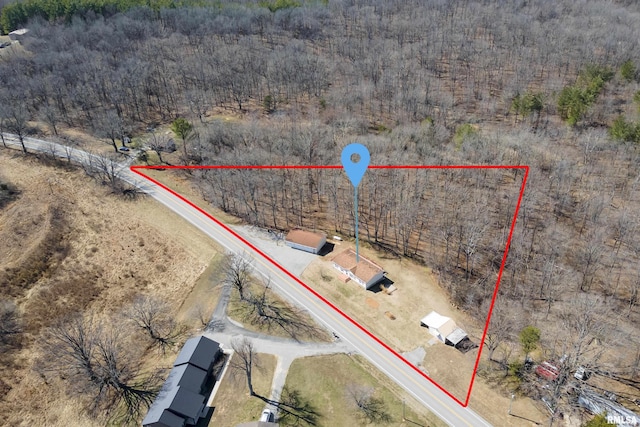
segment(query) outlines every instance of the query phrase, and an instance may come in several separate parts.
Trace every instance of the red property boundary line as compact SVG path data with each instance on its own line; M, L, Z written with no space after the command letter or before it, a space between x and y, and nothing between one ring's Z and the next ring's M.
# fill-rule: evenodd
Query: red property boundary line
M178 166L163 166L157 165L151 166L139 165L130 167L131 171L165 190L189 205L223 228L253 250L330 307L359 329L385 348L434 385L453 400L463 407L467 407L469 402L484 344L490 323L492 313L497 296L521 203L529 173L529 166L483 165L452 165L448 166L440 165L429 166L423 165L375 165L367 167L371 169L508 169L523 170L524 174L518 198L496 282L479 348L466 397L463 402L450 393L431 378L374 335L321 295L226 225L184 197L160 182L144 174L141 170L203 169L340 169L344 167L336 165L216 165L196 166L192 165Z

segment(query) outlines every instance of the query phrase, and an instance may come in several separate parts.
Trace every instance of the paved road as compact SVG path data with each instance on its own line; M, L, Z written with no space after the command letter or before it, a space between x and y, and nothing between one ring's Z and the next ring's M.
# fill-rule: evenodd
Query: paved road
M326 304L317 296L302 286L292 277L271 263L266 255L240 241L230 229L216 222L184 200L150 182L144 183L137 174L123 167L119 167L120 176L125 181L138 186L146 193L185 219L215 240L228 251L253 258L253 264L257 272L270 277L274 289L291 302L305 309L324 326L335 332L348 344L445 422L452 426L466 426L473 427L490 426L490 424L469 408L463 408L401 360L387 350L383 346ZM30 150L49 151L52 146L50 142L26 138L25 143ZM84 163L91 161L91 155L78 150L73 150L71 159ZM17 139L7 139L8 143L18 144ZM60 153L64 157L64 147L59 146Z
M229 322L219 322L215 331L206 331L204 335L222 344L227 348L231 348L231 341L236 338L249 337L256 352L276 355L277 361L269 399L274 402L278 401L285 383L289 367L296 358L343 353L351 353L353 350L351 346L341 341L330 343L303 343L293 340L266 336L248 331ZM277 413L277 407L270 405L270 409Z
M231 284L224 284L221 296L214 310L209 326L204 335L222 344L228 348L232 348L232 340L239 338L250 338L256 352L276 355L277 361L269 397L270 403L265 407L278 414L278 408L275 402L279 402L283 390L290 365L297 358L303 357L353 352L353 348L341 341L330 343L305 343L290 339L275 337L254 332L245 329L234 322L227 315L227 310L231 289Z

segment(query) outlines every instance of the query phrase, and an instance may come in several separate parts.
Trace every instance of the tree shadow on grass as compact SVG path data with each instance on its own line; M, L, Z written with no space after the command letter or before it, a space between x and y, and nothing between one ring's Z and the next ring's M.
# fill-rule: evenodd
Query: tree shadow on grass
M285 386L282 391L280 400L276 401L256 394L255 396L265 402L278 408L279 414L277 422L282 426L317 426L322 416L314 405L304 396L297 390L289 388Z
M324 337L324 331L310 319L308 315L303 311L273 297L270 292L269 286L265 286L259 293L253 294L249 294L236 309L231 311L230 314L239 316L242 322L245 322L255 326L261 326L268 332L279 330L295 341L302 342L306 340L321 339Z

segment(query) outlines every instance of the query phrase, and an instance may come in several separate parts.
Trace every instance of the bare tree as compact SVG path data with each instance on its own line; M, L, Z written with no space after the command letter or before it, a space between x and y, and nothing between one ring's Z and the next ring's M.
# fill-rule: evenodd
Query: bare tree
M169 138L165 135L158 135L154 132L151 138L148 142L148 144L152 151L154 151L157 155L160 163L165 163L162 157L162 152L166 150L169 145Z
M252 377L253 369L257 367L256 362L256 353L252 341L246 337L241 338L234 338L231 343L234 354L238 358L231 362L231 365L236 371L243 372L246 377L248 387L251 397L256 395L253 388Z
M88 163L82 165L86 173L101 182L101 184L110 186L114 192L119 192L124 190L123 184L118 175L119 165L117 162L117 158L112 154L113 157L94 155L88 155Z
M581 292L589 291L594 281L596 280L598 271L603 267L602 260L606 253L606 247L603 242L603 237L598 234L594 234L578 248L576 252L577 260L577 264L582 277L579 288Z
M21 144L23 152L28 153L24 143L24 139L28 126L28 122L31 117L29 112L24 102L24 101L14 99L10 105L8 105L8 110L6 126L8 130L16 134Z
M100 392L106 385L103 381L95 362L95 354L97 342L97 329L92 318L84 319L78 316L64 323L60 323L45 331L42 342L44 353L48 355L56 355L52 358L47 356L48 362L52 365L48 366L57 372L63 370L75 386L73 391L83 394L96 389Z
M500 298L496 300L491 317L491 323L484 342L489 351L488 356L489 360L493 360L494 351L503 343L512 339L515 331L519 329L516 318L510 310L505 298ZM484 314L486 317L491 300L487 299L483 306L485 310Z
M251 261L247 260L244 256L236 254L228 254L225 262L226 278L226 282L238 290L240 298L243 302L247 298L246 289L250 282L252 268Z
M58 155L57 145L54 143L49 143L47 146L47 150L46 152L51 159L52 160L57 160L58 158L57 153Z
M163 354L165 353L168 348L176 344L177 340L183 335L184 329L180 328L172 316L170 309L167 303L159 299L148 296L142 296L135 299L133 303L124 313L125 317L131 321L136 327L144 331L146 335L150 338L153 344L159 346Z
M271 283L269 278L266 278L261 281L262 286L260 291L247 296L245 302L248 310L244 310L244 319L253 324L259 324L265 326L269 329L274 328L285 332L292 338L299 341L302 335L306 334L309 336L319 336L321 332L317 325L312 322L307 320L308 317L300 310L275 298L271 294Z
M197 320L202 328L206 328L210 323L210 311L202 301L196 303L189 312L190 317Z
M41 341L42 359L38 365L46 373L61 375L68 383L67 391L88 398L88 409L91 414L109 414L110 418L121 424L126 424L138 419L153 400L160 386L161 379L158 371L144 372L139 357L135 350L139 347L132 345L125 330L109 327L90 318L83 318L79 316L44 330Z
M9 114L8 108L2 98L0 98L0 139L4 147L7 148L7 145L5 140L4 133L8 128L8 112Z
M39 116L49 125L55 136L58 136L58 130L57 126L59 122L60 117L59 116L59 111L55 105L48 104L41 108Z
M374 396L374 388L354 384L350 384L347 388L348 397L360 416L364 418L366 422L374 424L387 423L391 422L392 420L385 405L383 400Z
M94 120L93 125L94 132L100 137L108 140L110 145L114 148L115 153L118 153L118 148L116 143L116 139L123 138L125 131L125 124L121 116L112 110L108 110L105 114Z
M66 158L68 163L70 163L73 156L73 148L68 145L64 145L65 158Z
M159 370L154 370L147 374L143 373L140 355L127 351L130 344L125 342L125 337L123 331L112 328L103 328L96 342L96 354L102 377L106 380L108 389L106 404L115 409L113 420L127 424L138 419L151 404L160 388L160 381L162 377Z

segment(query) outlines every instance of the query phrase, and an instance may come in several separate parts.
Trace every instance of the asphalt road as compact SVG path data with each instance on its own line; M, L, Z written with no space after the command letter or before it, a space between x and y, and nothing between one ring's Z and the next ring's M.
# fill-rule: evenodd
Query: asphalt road
M120 177L125 181L138 186L143 191L179 215L216 241L229 252L240 254L253 259L253 265L257 272L270 277L274 289L293 303L306 310L322 324L339 335L341 339L349 345L441 419L449 425L476 427L491 425L469 408L462 407L413 369L369 336L268 260L265 255L259 253L236 238L230 230L212 220L204 214L181 199L151 182L147 182L123 165L118 165ZM67 157L65 147L45 141L25 137L25 143L29 150L48 152L56 151L60 157ZM95 159L93 155L73 148L70 153L71 160L86 164ZM19 145L18 139L5 136L7 143Z

